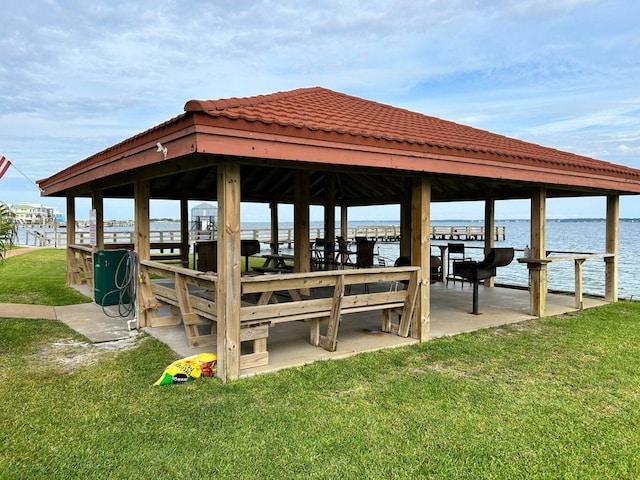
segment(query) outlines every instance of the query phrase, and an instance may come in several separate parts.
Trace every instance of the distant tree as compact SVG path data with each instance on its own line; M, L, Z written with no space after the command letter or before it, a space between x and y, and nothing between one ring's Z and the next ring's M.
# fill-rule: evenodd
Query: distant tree
M0 201L0 263L4 258L7 250L9 250L13 245L17 235L16 228L13 221L14 215L12 211L4 202Z

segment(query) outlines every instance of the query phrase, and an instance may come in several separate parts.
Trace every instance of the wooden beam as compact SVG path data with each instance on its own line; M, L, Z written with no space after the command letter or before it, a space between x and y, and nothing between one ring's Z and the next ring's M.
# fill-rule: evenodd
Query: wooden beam
M531 258L538 262L528 262L530 283L530 314L535 316L542 317L546 314L547 275L546 250L546 189L541 188L532 195L531 204L531 244L530 248L531 254Z
M150 193L150 185L148 180L135 182L134 203L134 219L135 237L134 242L135 246L135 250L140 260L150 260L150 215L149 211Z
M494 233L495 227L495 200L492 198L487 198L485 202L484 229L485 233L484 238L484 249L485 255L494 247L495 243ZM495 281L494 276L484 280L484 287L494 287Z
M150 196L150 187L148 179L143 181L136 181L134 185L134 227L135 231L134 244L134 248L140 260L150 260L150 238L149 234L150 228L149 208ZM138 328L151 326L151 319L157 316L155 312L152 308L155 304L153 293L151 290L151 280L145 269L142 273L142 281L139 285L138 292L136 299L136 308L138 312Z
M279 222L278 217L278 203L276 199L272 199L270 203L271 239L271 254L277 254L279 247L278 242L279 238L278 231Z
M75 254L73 250L69 248L69 246L75 244L76 224L75 197L71 196L66 197L66 243L67 247L66 252L66 271L67 285L71 285L79 283L79 279L77 273Z
M294 177L294 190L295 194L294 213L294 272L310 272L310 267L309 219L310 217L309 208L310 203L309 180L309 171L305 170L296 170ZM307 290L306 294L310 293Z
M583 299L583 277L582 270L583 264L586 259L574 259L575 273L575 306L578 310L582 310L584 306Z
M181 247L180 251L181 255L181 265L187 269L189 266L189 250L190 246L189 237L189 222L188 199L188 193L184 192L180 200L180 231Z
M607 200L606 227L606 253L614 254L614 256L605 258L605 301L610 302L618 302L618 269L619 247L619 195L608 195Z
M235 380L239 377L241 351L240 344L241 271L240 242L240 201L241 197L240 184L240 164L229 162L221 162L218 167L218 183L217 187L218 197L218 279L216 296L217 314L217 339L218 375L223 382Z
M420 277L417 283L418 296L411 325L411 336L422 342L429 340L430 318L430 219L431 184L428 177L423 176L415 179L412 190L412 212L411 216L412 224L411 234L412 265L420 267Z
M412 210L412 186L411 179L407 178L406 181L406 186L404 194L401 199L400 212L400 224L401 234L399 255L404 256L411 257L411 230L412 224L411 220Z
M93 190L91 200L92 205L92 209L95 210L95 227L96 241L95 248L99 250L104 249L104 205L103 192L100 190Z
M340 235L346 240L348 240L348 207L346 204L342 204L340 210Z
M325 246L324 257L327 261L326 265L328 269L333 269L332 265L335 258L335 204L336 182L335 174L328 172L325 175L325 188L324 211L324 224Z

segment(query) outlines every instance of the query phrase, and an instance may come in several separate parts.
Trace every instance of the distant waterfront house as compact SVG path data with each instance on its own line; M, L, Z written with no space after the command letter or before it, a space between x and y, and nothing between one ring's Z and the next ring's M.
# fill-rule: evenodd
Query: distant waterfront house
M370 278L369 272L312 272L310 267L309 206L324 205L324 238L335 238L335 208L340 206L341 226L347 226L348 207L399 204L401 227L400 253L411 260L411 267L376 271L381 278L417 274L404 299L403 317L396 332L424 341L429 339L430 309L430 207L433 202L483 201L485 205L485 231L493 231L496 200L527 199L531 202L531 230L529 239L518 239L518 245L530 245L530 256L522 266L529 269L531 315L545 315L548 262L545 233L547 198L598 196L607 198L606 241L601 258L605 261L605 300L617 301L619 195L640 195L640 170L614 164L526 142L395 107L316 87L245 98L188 101L180 115L138 134L38 182L44 196L67 197L68 245L74 244L75 198L90 197L96 213L97 249L103 248L103 200L110 197L135 199L136 250L143 263L158 272L165 268L150 262L149 203L151 199L171 199L181 202L182 253L188 252L188 200L217 201L217 273L211 276L194 275L191 281L213 287L213 299L198 305L187 302L188 292L176 301L165 289L163 300L148 286L138 302L140 326L169 321L166 317L158 318L157 307L162 301L178 303L185 326L204 318L217 322L218 375L224 380L236 379L243 366L240 343L276 319L309 319L308 310L325 304L306 302L304 296L287 304L246 306L242 295L268 288L295 291L333 281L334 301L328 314L333 320L349 307L353 310L376 307L368 295L343 296L348 282L359 276ZM264 278L241 278L240 203L261 202L271 205L271 225L278 225L277 208L279 202L294 205L294 274ZM245 363L266 360L266 336L253 355ZM176 285L190 274L175 269ZM380 301L391 310L393 295L389 294ZM485 252L492 248L493 236L486 235ZM336 347L324 338L325 345Z
M11 210L14 212L16 221L19 225L40 226L51 225L56 221L60 221L61 215L54 207L49 207L41 204L23 203L10 205Z

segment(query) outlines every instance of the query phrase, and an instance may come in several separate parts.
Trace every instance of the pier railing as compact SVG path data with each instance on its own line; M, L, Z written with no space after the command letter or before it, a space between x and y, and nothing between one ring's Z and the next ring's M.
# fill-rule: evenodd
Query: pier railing
M437 225L431 227L431 240L480 241L485 239L485 230L483 226L443 226ZM353 240L357 237L363 237L380 242L399 242L401 235L400 225L372 225L370 226L353 226L348 228L347 239ZM63 227L54 231L40 230L26 230L26 246L40 246L61 247L66 245L66 231ZM135 232L131 229L104 231L104 243L109 244L134 244ZM155 230L150 232L150 242L157 244L165 243L174 244L181 242L181 235L179 230ZM271 243L271 230L267 228L258 229L241 229L241 238L257 240L265 244ZM278 244L292 246L294 241L294 228L280 228L278 232ZM200 241L213 240L216 232L208 231L198 231L190 230L189 235L189 243ZM77 231L74 244L90 245L90 231ZM506 226L496 226L492 234L495 240L506 240ZM324 230L320 228L310 228L310 241L320 238L324 238Z

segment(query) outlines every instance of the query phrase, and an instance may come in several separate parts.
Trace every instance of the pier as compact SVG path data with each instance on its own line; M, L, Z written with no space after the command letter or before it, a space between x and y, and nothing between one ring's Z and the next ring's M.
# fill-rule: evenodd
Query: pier
M352 241L359 237L363 237L383 243L399 242L401 234L400 225L379 225L361 226L348 226L346 240ZM450 226L436 225L431 227L431 240L484 241L486 234L484 226ZM30 229L26 231L26 246L45 246L60 247L66 245L66 228L57 228L52 231L45 229ZM104 235L104 243L115 244L134 244L134 234L133 229L124 228L116 230L105 230ZM160 244L164 243L171 244L166 248L172 248L181 241L179 228L171 230L154 230L150 232L151 243ZM242 239L258 240L262 244L271 244L271 228L260 228L258 229L241 229L241 235ZM278 243L292 249L294 241L294 231L291 227L278 229ZM189 243L211 240L215 239L215 232L190 230L189 235ZM90 244L90 231L76 231L76 244L85 245ZM497 241L506 239L506 226L496 226L492 234ZM310 241L320 238L324 238L324 228L312 227L310 231Z

